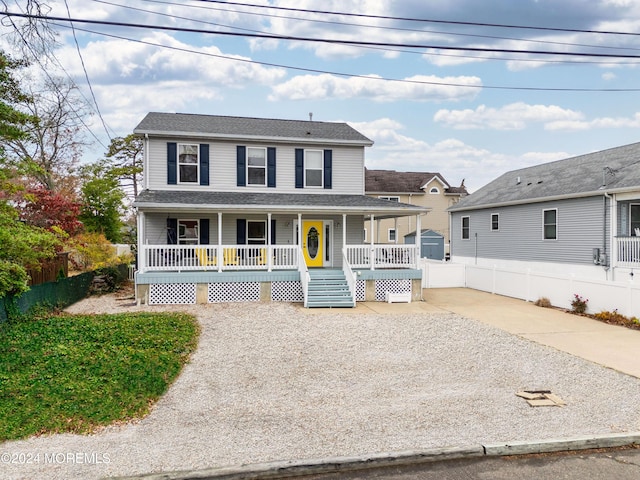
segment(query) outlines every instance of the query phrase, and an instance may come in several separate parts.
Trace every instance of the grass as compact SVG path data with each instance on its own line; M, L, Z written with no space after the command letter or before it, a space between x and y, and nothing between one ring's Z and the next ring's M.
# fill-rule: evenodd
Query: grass
M151 406L167 389L195 349L199 332L196 320L191 316L183 314L159 314L141 313L112 315L62 315L7 324L0 331L0 441L19 439L38 434L67 432L84 433L94 431L96 427L141 417L148 413Z

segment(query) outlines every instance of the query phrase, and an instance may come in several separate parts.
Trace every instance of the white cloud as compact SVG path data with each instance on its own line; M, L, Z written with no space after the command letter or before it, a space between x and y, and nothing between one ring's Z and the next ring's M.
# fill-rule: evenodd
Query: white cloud
M424 171L441 173L450 184L457 186L464 178L466 187L471 191L476 190L506 172L511 170L569 157L567 152L525 152L520 155L508 155L467 144L456 138L447 138L432 144L402 134L403 124L387 117L370 122L356 123L349 123L375 142L374 146L366 152L366 167L373 169L391 169L401 171Z
M593 119L589 121L564 121L551 122L545 126L545 130L566 131L574 131L589 130L599 128L636 128L640 127L640 112L631 117L619 117L615 118L611 117L602 117Z
M614 80L618 77L617 76L615 73L611 72L607 72L602 75L603 80L608 81Z
M334 98L368 98L378 102L389 102L406 100L417 101L444 101L469 100L474 98L479 91L482 83L478 77L442 77L418 75L404 79L404 82L386 81L377 76L343 78L328 74L297 76L283 83L273 87L269 100L274 101L286 99L291 100L300 100Z
M582 113L552 105L530 105L522 102L518 102L498 108L490 108L485 105L481 105L475 109L455 110L442 109L435 113L433 121L458 130L485 129L502 130L522 130L530 123L569 122L580 121L583 117Z

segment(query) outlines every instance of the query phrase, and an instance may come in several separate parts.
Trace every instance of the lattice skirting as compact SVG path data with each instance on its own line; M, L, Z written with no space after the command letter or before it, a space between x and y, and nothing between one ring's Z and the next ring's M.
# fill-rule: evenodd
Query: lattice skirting
M192 283L187 284L151 284L149 290L149 297L148 302L150 305L173 304L196 304L196 284Z
M223 282L219 283L208 283L208 303L235 302L256 302L260 301L260 282Z
M386 292L395 293L403 293L412 292L412 281L409 279L386 279L382 280L375 280L375 295L376 301L385 301L385 296Z
M271 301L296 302L303 302L304 300L301 282L299 281L275 281L271 283Z
M366 299L366 280L357 280L356 283L356 301L365 301Z

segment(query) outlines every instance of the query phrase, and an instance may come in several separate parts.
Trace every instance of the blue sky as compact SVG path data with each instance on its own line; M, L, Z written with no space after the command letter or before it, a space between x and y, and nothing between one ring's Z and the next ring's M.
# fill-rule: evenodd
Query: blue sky
M139 0L66 0L72 18L243 33L249 31L291 36L401 44L556 52L550 55L398 47L368 48L345 45L180 32L75 23L75 27L100 33L76 32L80 50L100 111L112 137L128 135L148 111L159 111L295 119L308 119L347 122L376 142L366 153L367 167L442 173L453 186L463 181L472 192L508 170L640 141L640 91L601 91L639 88L640 35L616 35L592 32L640 32L640 2L633 0L400 0L394 1L366 0L261 0L224 2ZM65 70L90 99L82 63L69 28L55 27L59 35L56 57ZM442 20L451 24L310 13L236 5L240 3L275 7L352 13L394 18ZM91 162L102 155L109 140L96 114L91 120L92 132L102 140L86 150L85 158ZM561 56L558 52L638 55L638 59ZM67 17L65 1L49 1L52 16ZM548 30L491 27L466 23L544 27ZM17 13L25 2L8 2L8 10ZM592 91L560 91L547 89L587 89Z

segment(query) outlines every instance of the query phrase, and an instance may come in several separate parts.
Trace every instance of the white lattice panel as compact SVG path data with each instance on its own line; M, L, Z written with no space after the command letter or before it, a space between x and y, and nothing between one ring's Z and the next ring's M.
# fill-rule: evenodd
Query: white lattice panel
M385 279L383 280L376 280L375 285L375 295L376 301L385 301L385 296L386 292L395 293L404 293L409 292L410 294L412 290L411 279Z
M356 301L365 301L366 299L366 280L357 280L356 283Z
M179 304L196 304L196 284L192 283L188 283L186 284L151 284L149 290L149 297L148 302L150 305Z
M271 297L272 301L295 302L303 302L304 300L302 288L300 281L275 281L271 283Z
M223 283L212 283L208 284L208 303L235 302L255 302L260 301L260 282L225 282Z

